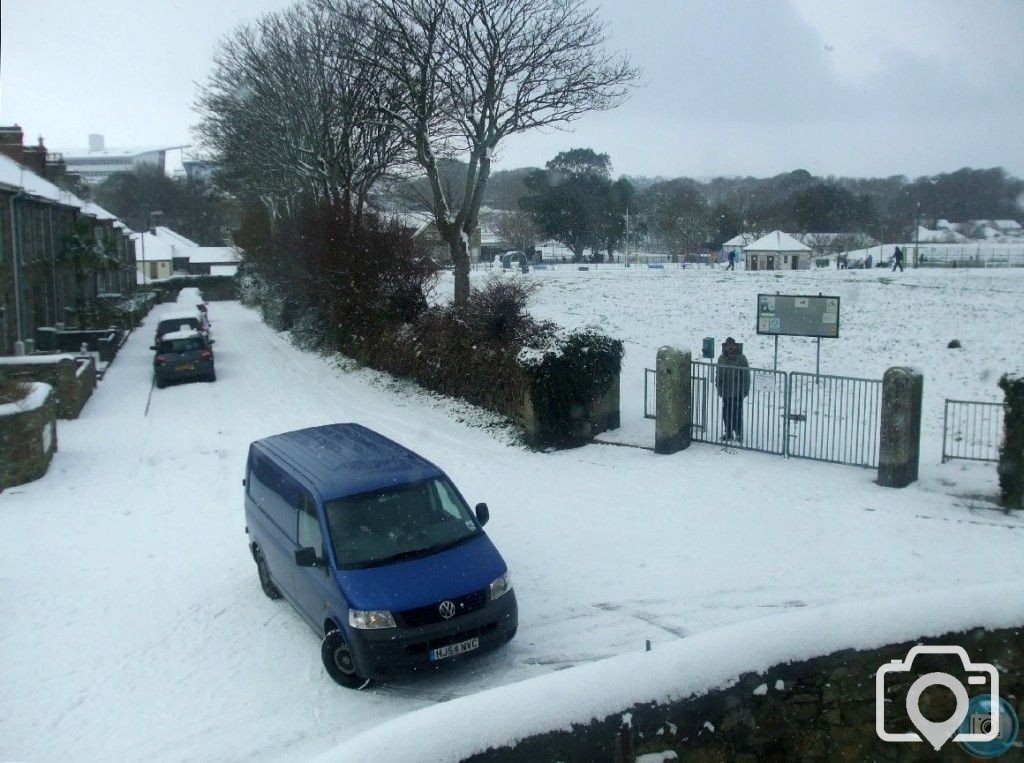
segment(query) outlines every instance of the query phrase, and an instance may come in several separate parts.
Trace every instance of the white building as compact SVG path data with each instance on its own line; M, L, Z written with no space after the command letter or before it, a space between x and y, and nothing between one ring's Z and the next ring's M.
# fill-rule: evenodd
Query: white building
M730 251L735 251L737 255L737 261L742 260L745 248L756 240L757 236L751 233L742 233L730 239L722 244L722 258L727 261L728 257Z
M747 245L744 249L746 270L799 270L810 269L813 250L786 233L776 230Z
M162 173L166 171L166 153L171 150L184 148L185 146L164 146L133 148L106 148L103 135L90 134L88 148L72 148L58 151L63 157L69 173L77 174L90 184L99 184L112 174L120 172L132 172L140 166L149 165L158 167Z
M231 247L207 247L201 246L165 226L158 226L151 231L135 234L137 259L137 280L139 284L165 279L175 275L235 275L239 262L239 252Z

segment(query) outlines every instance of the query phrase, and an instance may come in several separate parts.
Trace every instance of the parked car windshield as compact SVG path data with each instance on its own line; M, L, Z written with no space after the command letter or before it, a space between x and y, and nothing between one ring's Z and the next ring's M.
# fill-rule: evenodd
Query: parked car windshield
M203 349L205 346L204 340L198 336L195 336L186 338L161 341L159 345L159 353L181 353Z
M342 568L368 567L401 559L427 555L458 544L480 532L477 522L462 499L447 481L440 477L360 494L329 502L325 506L327 522L337 564Z

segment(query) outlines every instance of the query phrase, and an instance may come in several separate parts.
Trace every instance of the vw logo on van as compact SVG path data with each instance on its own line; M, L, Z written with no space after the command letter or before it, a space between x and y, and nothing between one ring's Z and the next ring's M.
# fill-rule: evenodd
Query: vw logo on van
M440 615L447 620L454 616L456 612L456 606L452 601L447 600L440 603L438 610Z

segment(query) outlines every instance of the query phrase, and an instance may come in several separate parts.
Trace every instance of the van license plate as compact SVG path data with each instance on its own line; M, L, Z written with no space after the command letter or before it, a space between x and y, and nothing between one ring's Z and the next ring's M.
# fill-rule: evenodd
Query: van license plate
M181 371L187 371L194 370L193 364L189 363L183 363L176 366L176 370Z
M479 638L473 638L468 640L452 644L432 650L430 653L430 660L436 661L474 650L479 647Z

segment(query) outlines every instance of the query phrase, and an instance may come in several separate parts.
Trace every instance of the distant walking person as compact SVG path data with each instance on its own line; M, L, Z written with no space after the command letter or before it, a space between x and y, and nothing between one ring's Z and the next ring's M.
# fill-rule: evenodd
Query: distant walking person
M719 358L715 384L722 401L723 433L720 440L726 441L734 439L741 443L743 438L743 401L749 392L750 382L749 363L732 337L728 337L723 346L723 351Z
M730 250L728 257L728 265L726 270L734 271L736 262L736 250Z
M898 268L902 273L904 270L903 262L904 256L902 250L897 246L893 255L892 270L894 273Z

